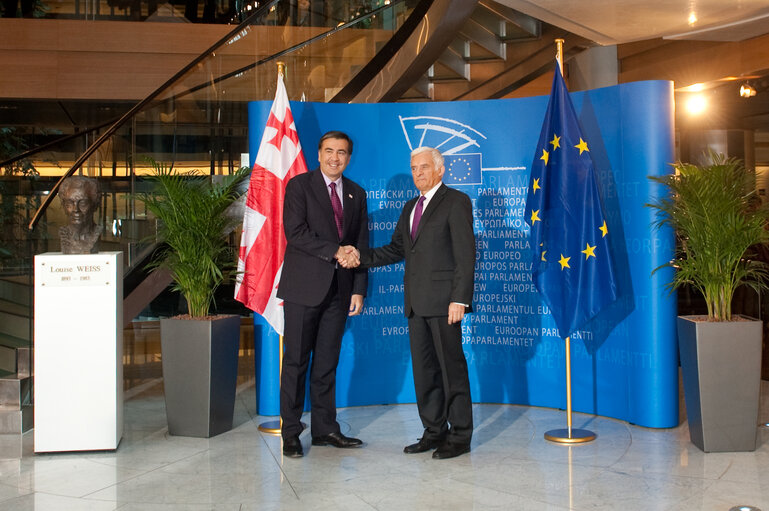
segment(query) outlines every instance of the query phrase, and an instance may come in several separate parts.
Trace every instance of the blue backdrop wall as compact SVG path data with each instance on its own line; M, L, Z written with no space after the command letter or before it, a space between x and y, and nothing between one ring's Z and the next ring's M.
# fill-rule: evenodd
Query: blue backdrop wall
M444 182L468 194L473 200L476 238L475 313L466 316L462 328L474 402L523 404L560 408L566 407L564 345L530 278L528 228L523 217L529 174L548 99L544 97L447 103L333 104L292 102L292 109L309 169L317 167L317 140L326 130L343 130L352 136L355 148L346 175L367 189L372 247L388 243L403 204L417 193L410 176L409 152L423 144L439 148L447 158ZM672 427L678 424L678 368L675 326L676 300L664 287L671 277L669 269L651 275L653 269L673 258L674 240L670 230L652 231L653 212L643 205L661 191L646 176L670 173L673 159L673 94L671 82L636 82L571 94L597 172L613 244L616 267L620 269L620 300L572 338L572 395L574 411L613 417L648 427ZM363 315L348 320L337 377L337 406L415 402L402 293L403 264L370 270L368 295ZM279 414L277 334L257 316L258 412L263 415ZM249 103L249 139L253 164L272 102Z

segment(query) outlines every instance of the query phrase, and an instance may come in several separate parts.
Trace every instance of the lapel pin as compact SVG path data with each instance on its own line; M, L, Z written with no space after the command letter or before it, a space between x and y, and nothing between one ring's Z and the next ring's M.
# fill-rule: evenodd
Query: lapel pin
M348 198L352 199L353 198L352 194L348 194Z

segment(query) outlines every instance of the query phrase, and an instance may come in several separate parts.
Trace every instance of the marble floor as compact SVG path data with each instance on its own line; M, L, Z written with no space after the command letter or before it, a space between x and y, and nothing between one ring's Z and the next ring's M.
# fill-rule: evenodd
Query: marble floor
M256 415L252 332L247 324L242 330L238 391L233 430L209 439L170 436L167 431L157 328L134 327L126 330L124 436L116 452L34 454L32 432L10 439L0 439L0 511L9 510L206 510L229 511L262 510L470 510L729 510L737 506L748 506L769 511L769 428L758 426L758 450L746 453L704 453L690 443L686 422L673 429L657 430L633 426L623 421L574 413L572 425L598 433L593 443L570 446L550 443L542 437L546 431L567 426L564 411L520 406L483 404L474 406L475 430L471 453L451 460L433 460L430 454L403 455L402 447L417 440L422 431L415 405L374 406L342 409L338 411L343 433L364 439L364 448L347 450L311 446L309 431L303 432L304 459L283 458L279 437L259 432L258 425L273 418ZM769 422L769 381L762 388L760 424Z
M33 454L31 433L24 435L22 457L0 460L0 509L5 510L296 510L466 510L470 509L541 510L727 510L741 504L769 510L769 429L759 428L759 448L751 453L705 454L689 442L686 424L667 430L645 429L612 419L574 414L574 427L590 429L599 435L593 443L573 446L554 444L542 439L545 431L566 426L564 411L508 405L474 405L476 428L471 453L451 460L433 460L429 454L404 455L401 447L419 437L421 429L415 405L375 406L339 410L343 432L362 438L366 443L362 449L341 450L330 447L312 447L307 430L302 436L306 456L301 459L283 458L279 438L258 432L258 425L269 418L256 416L253 379L240 382L234 429L209 439L168 436L161 382L157 377L127 390L124 437L116 452Z

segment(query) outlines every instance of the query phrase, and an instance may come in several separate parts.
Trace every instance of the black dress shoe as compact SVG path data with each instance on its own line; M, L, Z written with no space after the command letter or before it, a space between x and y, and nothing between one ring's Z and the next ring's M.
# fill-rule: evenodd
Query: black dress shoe
M447 441L438 447L432 455L433 459L446 459L453 458L466 453L470 452L470 444L462 444L452 443Z
M408 454L412 454L425 452L436 448L442 444L444 440L442 439L427 439L423 437L419 439L416 443L409 445L403 448L404 453Z
M296 458L303 457L303 448L298 436L298 435L283 439L283 445L282 450L284 455L290 457Z
M360 439L348 437L338 432L334 432L323 436L313 437L312 440L312 445L317 446L331 446L339 448L349 448L362 446L362 442Z

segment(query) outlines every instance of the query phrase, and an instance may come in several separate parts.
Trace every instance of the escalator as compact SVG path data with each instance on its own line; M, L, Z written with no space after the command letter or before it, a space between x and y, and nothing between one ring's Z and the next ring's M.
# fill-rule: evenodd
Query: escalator
M59 168L61 172L52 176L38 176L35 172L9 173L0 182L0 211L4 234L0 248L0 421L0 433L20 433L31 427L31 366L34 254L59 251L57 231L66 220L56 195L63 178L80 173L97 179L101 188L101 206L95 217L103 230L99 250L124 252L124 293L125 325L129 324L167 286L169 279L161 273L150 274L145 270L153 250L154 219L133 196L147 188L144 178L151 170L146 157L172 166L179 173L197 168L215 179L247 164L247 102L274 98L277 60L287 63L286 86L291 100L314 101L380 101L412 86L449 42L435 27L451 32L469 16L476 2L457 0L375 0L364 2L354 18L330 27L322 12L301 20L291 14L297 0L275 0L256 4L253 14L142 101L133 106L118 119L24 152L0 163L0 168Z

